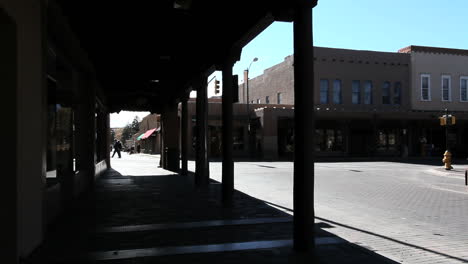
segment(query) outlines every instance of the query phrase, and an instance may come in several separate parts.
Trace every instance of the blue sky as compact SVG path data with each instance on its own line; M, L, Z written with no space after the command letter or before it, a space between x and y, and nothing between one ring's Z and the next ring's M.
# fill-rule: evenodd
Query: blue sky
M451 48L468 49L468 0L451 0L447 1L419 0L319 0L317 5L313 10L313 37L315 46L350 49L395 52L401 48L411 45L433 46ZM239 81L243 81L243 73L255 56L259 60L253 63L249 72L249 77L253 78L263 73L263 70L283 61L286 56L293 54L293 23L275 22L268 28L243 48L240 60L234 66L233 73L239 75ZM212 82L209 86L208 94L213 95ZM217 79L221 81L221 72L216 72Z
M426 0L319 0L317 5L313 10L313 34L315 46L338 48L395 52L400 48L412 45L433 46L451 48L468 49L468 0L448 0L444 1ZM285 57L293 54L293 23L275 22L243 48L240 60L234 65L233 74L239 74L239 81L243 82L243 72L254 58L258 58L257 62L252 63L249 73L250 79L263 73L263 70L283 61ZM213 96L213 81L208 85L208 95ZM220 71L213 73L218 80L222 80Z
M319 0L317 5L313 10L313 37L315 46L351 49L395 52L400 48L412 45L432 46L452 48L468 49L468 0L450 0L446 1L420 0ZM281 62L287 56L293 54L293 23L275 22L246 46L242 51L241 60L234 66L234 73L242 76L242 72L249 64L254 57L258 57L258 61L252 64L250 71L250 78L262 74L263 70Z

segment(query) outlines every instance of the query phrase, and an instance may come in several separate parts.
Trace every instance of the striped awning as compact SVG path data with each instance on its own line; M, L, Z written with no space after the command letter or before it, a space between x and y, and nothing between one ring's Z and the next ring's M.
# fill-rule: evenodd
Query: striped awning
M155 128L153 129L147 130L143 135L141 138L141 139L145 139L152 135L157 129Z
M141 140L142 138L145 134L146 133L143 133L137 137L136 140Z
M160 131L160 127L156 128L148 130L144 133L143 133L136 138L136 140L140 140L145 139L151 136L153 133L158 132Z

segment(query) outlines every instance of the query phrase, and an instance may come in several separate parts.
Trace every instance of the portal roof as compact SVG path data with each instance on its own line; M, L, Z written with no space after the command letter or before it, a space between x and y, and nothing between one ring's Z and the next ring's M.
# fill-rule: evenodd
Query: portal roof
M201 75L208 76L230 57L239 58L242 47L244 46L274 21L292 21L292 8L295 1L269 0L258 0L254 1L244 0L181 0L133 1L53 0L69 23L82 48L86 53L94 68L96 77L108 100L107 104L111 112L125 110L160 112L164 104L177 101L188 94L192 89L191 82ZM310 5L315 5L316 1L311 0Z

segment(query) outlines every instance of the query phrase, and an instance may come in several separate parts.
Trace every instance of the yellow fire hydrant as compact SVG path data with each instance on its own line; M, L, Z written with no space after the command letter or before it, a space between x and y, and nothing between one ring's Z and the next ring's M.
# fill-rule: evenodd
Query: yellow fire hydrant
M451 165L452 159L451 161L452 157L451 159L452 154L447 150L444 154L444 159L443 157L442 161L445 165L445 169L448 170L450 170L454 168Z

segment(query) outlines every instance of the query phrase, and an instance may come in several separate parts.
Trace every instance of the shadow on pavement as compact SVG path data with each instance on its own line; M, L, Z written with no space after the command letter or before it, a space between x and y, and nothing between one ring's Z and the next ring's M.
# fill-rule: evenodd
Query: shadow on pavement
M375 253L348 242L324 230L331 227L327 222L316 222L316 245L315 258L296 253L292 249L293 224L291 215L275 207L279 207L238 191L234 192L234 201L231 208L224 208L221 203L221 183L212 180L207 188L196 188L193 184L193 173L186 177L178 175L140 176L127 176L111 169L97 180L95 192L86 196L71 214L49 229L45 242L27 263L202 263L303 263L307 261L311 263L396 263Z
M316 219L320 220L350 229L364 233L381 238L397 243L410 247L411 247L428 252L441 256L443 256L451 259L456 260L463 262L468 263L468 259L459 258L454 256L453 256L437 251L409 243L386 236L378 234L368 231L354 227L341 223L327 219L319 217L316 217Z

